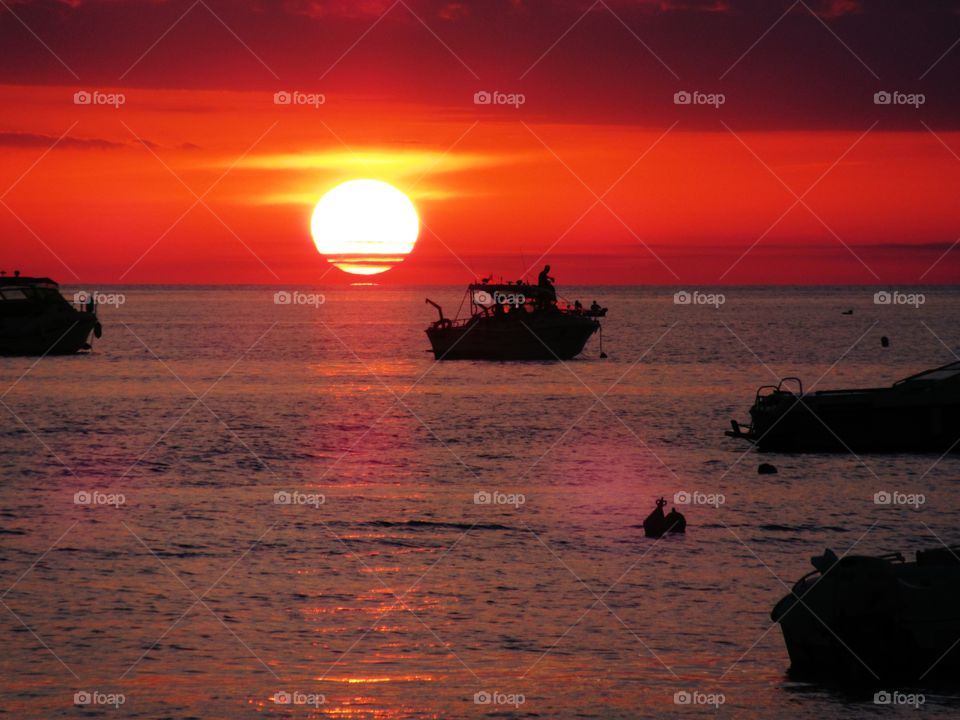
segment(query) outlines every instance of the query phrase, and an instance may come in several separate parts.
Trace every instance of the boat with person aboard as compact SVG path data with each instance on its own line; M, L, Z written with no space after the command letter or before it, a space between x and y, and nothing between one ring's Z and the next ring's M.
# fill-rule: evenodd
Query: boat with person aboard
M12 277L0 273L0 356L34 356L74 354L91 348L90 334L100 337L102 329L97 317L95 304L92 295L77 307L60 294L59 284L47 277L24 277L17 270Z
M942 547L917 552L915 561L908 563L900 552L878 556L839 556L829 550L811 560L815 569L796 582L791 592L779 601L771 612L771 619L780 624L790 660L790 674L798 678L821 679L843 684L854 682L900 681L910 684L956 680L960 662L960 546Z
M804 393L800 378L785 378L777 384L759 387L750 411L751 423L745 426L734 420L727 436L750 440L762 451L789 452L946 452L960 449L960 360L904 378L888 387L860 389L828 390Z
M585 308L578 302L572 305L558 303L552 284L543 283L535 285L521 281L492 284L489 278L468 285L465 299L469 308L467 317L451 319L445 316L440 305L428 298L426 302L437 309L439 316L426 330L436 360L456 360L460 359L512 361L519 360L568 360L581 353L591 336L602 329L599 320L608 311L594 302L590 308Z

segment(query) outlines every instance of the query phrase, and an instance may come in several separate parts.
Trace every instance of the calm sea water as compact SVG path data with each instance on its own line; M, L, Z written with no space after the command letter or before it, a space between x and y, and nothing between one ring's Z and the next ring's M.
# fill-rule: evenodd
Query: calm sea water
M596 337L581 357L569 363L434 363L423 329L435 316L426 295L454 311L461 289L298 288L325 296L323 305L275 305L272 288L95 288L125 295L122 307L101 306L105 335L87 357L0 360L0 514L1 713L11 717L240 718L250 717L429 718L491 717L610 718L704 715L833 719L914 712L787 679L788 656L769 610L823 549L875 553L960 543L960 458L931 456L760 455L722 435L732 417L745 420L755 389L780 375L797 375L816 388L881 385L953 359L960 350L960 291L926 287L921 307L873 304L874 289L725 289L721 306L673 304L673 289L566 288L564 295L610 306L601 361ZM687 536L648 541L639 526L657 498L683 491L717 502L684 507ZM873 494L883 490L923 494L919 509L876 506ZM955 718L957 698L930 692L923 713ZM758 462L774 462L780 474L758 477ZM676 704L677 692L700 693L690 705ZM77 692L90 694L93 704L74 705ZM289 692L295 704L276 704L277 693Z

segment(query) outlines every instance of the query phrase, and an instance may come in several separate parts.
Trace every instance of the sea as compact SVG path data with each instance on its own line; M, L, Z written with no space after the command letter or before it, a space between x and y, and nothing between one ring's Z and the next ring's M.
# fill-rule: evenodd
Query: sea
M732 419L746 422L757 388L797 376L806 390L880 386L959 358L960 288L564 287L562 296L610 308L601 333L571 362L435 362L423 330L437 317L428 297L453 315L464 299L463 287L64 287L64 294L96 293L103 332L90 353L70 357L0 358L0 716L15 718L594 718L705 717L768 718L957 717L960 696L942 689L884 687L853 691L796 681L771 609L826 548L841 554L906 553L960 543L960 455L759 454L744 441L724 436ZM641 523L661 496L687 516L686 535L645 539ZM897 701L879 705L874 692L889 692ZM761 461L775 465L777 474L757 474Z

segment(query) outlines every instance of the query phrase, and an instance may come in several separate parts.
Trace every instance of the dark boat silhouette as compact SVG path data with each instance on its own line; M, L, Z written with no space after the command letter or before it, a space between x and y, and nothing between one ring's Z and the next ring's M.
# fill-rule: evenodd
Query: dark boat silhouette
M92 332L99 338L101 331L92 299L82 309L78 309L61 295L58 283L48 278L22 277L17 273L13 276L0 276L0 356L32 356L73 354L91 348L89 340Z
M960 362L955 362L899 380L891 387L879 388L818 391L804 394L799 378L784 378L778 385L759 388L750 411L751 423L746 426L732 420L733 429L726 435L753 441L761 451L796 452L943 452L960 450Z
M605 316L606 308L561 307L556 303L554 288L522 283L491 284L481 282L468 285L470 315L462 319L446 318L440 305L427 298L426 302L438 309L439 319L428 327L426 331L436 360L568 360L579 354L590 337L601 328L597 318Z
M917 552L915 562L906 562L900 553L878 556L850 556L839 558L830 550L811 560L816 569L796 582L791 593L778 601L770 617L780 624L791 662L791 676L847 683L895 681L914 684L957 679L960 663L960 546Z

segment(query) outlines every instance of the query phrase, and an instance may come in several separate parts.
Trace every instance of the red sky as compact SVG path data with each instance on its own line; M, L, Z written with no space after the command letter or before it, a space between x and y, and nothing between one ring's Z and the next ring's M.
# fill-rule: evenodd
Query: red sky
M344 180L370 176L391 182L412 197L424 224L412 256L378 280L390 283L460 282L491 273L513 278L548 259L562 283L945 283L960 278L960 220L955 209L960 185L960 93L954 80L960 67L960 3L709 1L649 0L435 2L427 0L290 0L286 2L8 1L0 11L0 231L3 269L50 275L65 283L322 283L355 281L318 256L308 232L311 209L322 193ZM520 108L474 105L478 89L525 94ZM674 93L685 90L724 94L720 108L673 104ZM277 90L324 94L319 108L274 105ZM121 107L74 105L76 91L123 93ZM874 92L923 93L922 107L876 105Z

